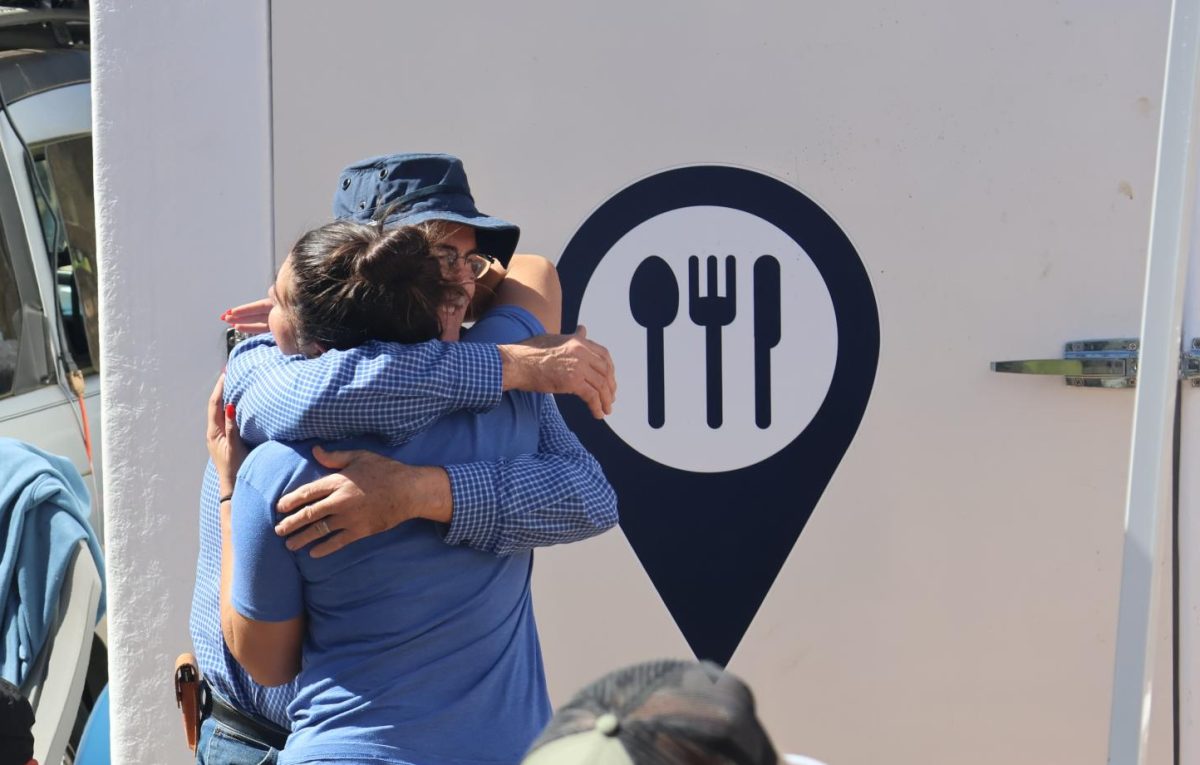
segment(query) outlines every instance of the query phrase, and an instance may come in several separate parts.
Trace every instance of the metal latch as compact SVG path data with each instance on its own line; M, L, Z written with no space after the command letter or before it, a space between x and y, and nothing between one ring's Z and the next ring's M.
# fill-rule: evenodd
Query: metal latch
M991 369L996 372L1065 376L1067 385L1085 387L1124 388L1133 387L1136 382L1139 344L1136 338L1074 341L1066 343L1062 359L1041 359L992 362Z
M1193 338L1190 344L1191 350L1181 354L1180 379L1190 381L1191 387L1200 387L1200 344L1200 338Z
M1139 341L1135 338L1074 341L1065 344L1063 359L1040 359L991 362L991 369L996 372L1064 376L1067 385L1081 387L1130 388L1136 386ZM1190 341L1191 350L1181 354L1179 379L1190 381L1191 387L1200 387L1200 337Z

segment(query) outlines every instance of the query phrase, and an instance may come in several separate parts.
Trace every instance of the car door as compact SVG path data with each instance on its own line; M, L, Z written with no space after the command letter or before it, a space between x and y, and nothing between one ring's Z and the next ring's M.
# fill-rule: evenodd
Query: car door
M0 401L0 434L32 443L46 451L68 457L85 477L93 496L93 521L99 534L103 533L100 495L98 333L93 191L91 173L90 85L79 83L34 93L9 106L8 116L0 115L0 145L3 149L3 167L0 171L0 223L3 227L3 240L14 274L22 275L5 299L19 299L23 308L21 342L37 346L38 351L27 350L13 376L15 383ZM72 368L81 373L84 391L81 399L69 384Z

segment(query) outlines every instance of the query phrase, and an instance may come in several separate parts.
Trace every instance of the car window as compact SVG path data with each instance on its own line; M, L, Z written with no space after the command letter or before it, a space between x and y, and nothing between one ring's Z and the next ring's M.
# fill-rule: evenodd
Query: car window
M14 272L7 253L0 249L0 397L8 395L12 392L19 348L21 321L21 305Z
M57 303L62 316L69 349L78 367L85 372L97 371L99 359L98 303L91 137L84 136L41 145L33 149L35 168L49 198L49 206L38 194L38 206L47 250L53 255L56 268Z

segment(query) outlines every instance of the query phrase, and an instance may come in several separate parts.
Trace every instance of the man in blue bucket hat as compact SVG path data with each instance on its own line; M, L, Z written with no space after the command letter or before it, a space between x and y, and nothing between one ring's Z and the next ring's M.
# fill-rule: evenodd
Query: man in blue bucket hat
M417 433L442 415L457 409L485 411L499 402L502 389L582 394L598 417L610 407L615 384L607 352L583 335L548 337L523 345L513 343L532 329L499 345L435 342L391 348L391 358L370 360L377 374L366 382L353 352L308 359L282 357L267 338L248 341L231 356L228 397L236 398L239 423L247 440L323 438L370 431L394 440ZM279 534L291 534L289 549L318 540L313 556L331 554L353 541L419 516L446 522L444 542L507 556L528 555L532 547L572 541L596 534L616 523L615 500L598 466L569 432L548 396L537 440L549 452L485 463L416 468L370 452L314 453L325 466L341 470L282 498L280 511L304 507L280 523ZM482 214L476 207L460 160L441 154L403 154L367 159L343 170L333 202L336 215L365 223L383 217L387 225L413 225L435 221L451 225L450 250L442 256L469 267L494 289L530 270L545 293L532 309L504 307L509 313L525 310L524 326L557 328L558 317L539 319L559 310L556 278L547 262L513 254L520 230L508 222ZM218 481L210 464L202 499L201 557L191 625L199 663L210 685L210 719L205 720L198 758L205 763L205 750L216 744L222 762L261 762L283 744L295 687L265 688L256 684L223 646L219 623L219 594L215 592L220 560ZM535 638L526 682L530 697L545 699L544 682ZM229 311L224 318L245 329L260 330L259 303ZM517 722L522 727L539 728L550 708L543 702ZM239 367L255 367L245 384L234 378ZM505 706L496 698L493 712L499 722ZM230 752L231 740L242 747L241 755Z
M461 160L446 154L398 154L370 158L349 166L342 171L333 202L335 218L368 223L383 217L386 226L419 224L435 220L473 227L479 249L507 266L515 250L520 233L518 227L504 220L483 214L476 207Z

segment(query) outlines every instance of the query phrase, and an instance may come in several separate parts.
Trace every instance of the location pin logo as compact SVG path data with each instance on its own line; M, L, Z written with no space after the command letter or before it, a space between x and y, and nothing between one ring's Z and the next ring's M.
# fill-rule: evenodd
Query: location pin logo
M620 374L621 398L612 416L597 422L580 402L565 398L558 401L569 424L600 461L618 493L622 530L696 656L726 664L732 656L858 430L873 386L879 354L879 315L867 272L849 239L828 214L797 189L768 176L740 168L706 165L668 170L633 183L602 204L575 233L559 261L565 329L586 323L590 334L609 348Z

